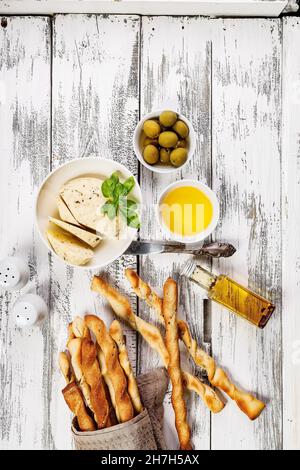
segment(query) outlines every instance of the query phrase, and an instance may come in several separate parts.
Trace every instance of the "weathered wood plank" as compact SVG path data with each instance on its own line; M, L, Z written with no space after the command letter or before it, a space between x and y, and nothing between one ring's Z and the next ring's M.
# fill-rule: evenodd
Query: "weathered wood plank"
M137 162L132 149L132 134L138 119L138 107L139 43L140 21L136 16L59 15L54 18L53 34L53 167L74 158L92 156L112 158L126 165L133 173L137 174ZM65 269L60 261L51 259L52 278L51 285L51 303L54 314L52 318L52 329L54 337L52 361L56 364L58 351L64 347L67 323L77 314L82 314L88 311L97 313L107 320L113 317L110 312L99 298L90 293L91 272L80 272L75 269ZM65 448L70 445L71 434L65 432L69 425L68 413L59 392L63 383L55 366L52 381L53 391L51 409L56 448ZM135 258L123 258L105 270L105 275L120 287L124 289L123 272L125 267L136 267ZM128 330L127 343L133 363L135 359L135 333ZM131 297L135 308L135 296Z
M213 187L217 193L221 204L221 221L215 233L215 239L228 239L239 249L233 258L216 263L214 269L218 272L227 273L237 280L273 300L277 306L274 315L264 330L260 330L213 304L212 309L212 343L214 355L244 389L254 392L267 401L267 407L260 418L252 424L230 401L221 415L212 418L212 449L280 449L282 445L282 429L281 324L281 24L280 20L218 20L214 23L215 33L213 43L213 106Z
M283 254L282 287L283 298L282 303L283 314L282 318L283 338L283 446L285 450L300 449L300 411L298 400L300 393L300 320L299 313L300 259L300 215L299 211L300 191L300 156L299 145L300 127L298 118L300 109L300 58L295 48L300 40L300 18L285 18L283 22L283 115L282 156L283 177L282 198L283 220L282 224L283 232L282 248Z
M154 17L142 19L141 95L141 116L153 110L170 107L179 111L191 120L198 136L196 153L187 168L171 176L167 175L158 176L143 167L141 169L141 183L145 199L149 206L157 202L160 192L171 182L184 177L189 177L210 183L210 92L211 45L208 33L210 21L202 18L186 18ZM141 259L140 268L141 276L154 287L162 288L164 282L169 275L177 275L188 257L179 255L159 255L145 257ZM188 402L189 417L192 428L194 448L207 449L210 445L210 414L197 397L192 396ZM196 293L193 287L182 283L180 301L182 313L185 311L193 332L200 342L204 340L204 328L201 293ZM141 230L141 236L145 238L159 239L163 236L155 220L154 208L150 206ZM156 354L147 347L144 342L139 341L139 371L145 371L159 364ZM166 432L171 449L178 446L174 429L172 413L168 410L166 414ZM155 314L148 311L144 304L140 302L140 316L155 322ZM166 401L170 402L170 395Z
M48 301L49 265L34 227L34 202L38 186L49 171L50 163L50 44L51 40L49 19L41 17L8 17L6 27L0 26L0 190L1 209L0 230L0 259L15 254L27 259L31 269L32 279L39 293ZM0 434L1 449L37 449L48 448L51 444L51 436L49 431L48 410L49 396L48 377L50 365L49 354L51 345L49 333L49 321L45 322L42 328L38 327L22 330L15 327L10 311L17 295L0 294L0 328L1 342L0 346L1 420Z

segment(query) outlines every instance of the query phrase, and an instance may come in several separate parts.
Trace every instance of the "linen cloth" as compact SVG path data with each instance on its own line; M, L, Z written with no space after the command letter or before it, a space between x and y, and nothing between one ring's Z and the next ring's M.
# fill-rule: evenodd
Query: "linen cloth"
M169 381L167 371L163 368L159 368L137 377L138 386L142 402L145 408L143 412L136 416L128 422L119 424L112 427L90 432L82 432L78 430L76 418L74 418L72 425L72 433L76 450L166 450L166 445L163 432L163 400L168 387Z

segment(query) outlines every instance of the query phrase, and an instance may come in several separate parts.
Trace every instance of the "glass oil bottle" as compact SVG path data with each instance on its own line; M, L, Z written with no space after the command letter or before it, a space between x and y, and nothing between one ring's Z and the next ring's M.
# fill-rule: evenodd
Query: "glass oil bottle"
M218 303L260 328L264 328L274 311L275 307L272 303L239 284L227 276L222 274L217 276L198 265L192 261L188 261L184 267L181 274L187 277L203 288L208 291L208 297Z

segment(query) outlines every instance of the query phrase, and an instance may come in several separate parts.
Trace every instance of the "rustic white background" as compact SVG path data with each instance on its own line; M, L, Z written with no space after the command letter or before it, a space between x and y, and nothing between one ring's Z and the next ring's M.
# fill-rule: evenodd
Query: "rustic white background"
M0 295L0 373L1 393L0 448L66 449L71 447L70 416L61 397L62 380L57 367L57 354L64 345L67 325L73 316L91 311L112 319L108 307L88 290L92 272L83 273L65 266L50 256L38 239L34 227L34 200L39 184L51 169L73 158L98 155L119 160L139 176L145 198L155 201L161 188L178 177L194 177L209 184L217 192L221 205L221 220L213 238L230 241L239 249L232 259L213 263L214 271L227 273L272 299L277 304L274 316L262 332L220 308L203 301L201 290L181 281L180 305L197 339L209 349L240 386L266 400L267 408L256 422L252 423L230 401L221 414L212 417L196 396L187 397L194 445L198 449L300 449L300 410L296 402L300 392L300 322L298 308L300 273L300 166L299 162L300 58L294 45L300 41L300 23L297 18L275 19L214 19L179 17L141 17L133 15L58 15L53 17L7 17L7 27L0 27L0 257L17 253L28 259L34 284L51 308L49 318L42 327L21 331L16 328L9 313L15 296ZM177 108L192 121L198 137L196 154L182 173L171 177L158 176L138 166L132 148L132 133L140 115L164 106ZM105 271L105 275L125 291L129 291L122 269L128 266L138 267L144 278L155 287L160 287L168 275L177 275L186 259L183 255L159 255L140 258L123 258ZM128 347L138 373L158 365L157 356L133 333L128 331ZM143 221L142 238L161 238L160 228L150 219ZM177 447L167 395L166 433L170 446ZM131 293L133 306L143 318L155 318Z

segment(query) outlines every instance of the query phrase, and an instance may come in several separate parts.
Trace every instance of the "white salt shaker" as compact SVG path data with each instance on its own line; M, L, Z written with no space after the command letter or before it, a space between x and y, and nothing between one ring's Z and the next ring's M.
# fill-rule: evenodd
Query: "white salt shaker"
M25 287L28 283L30 276L30 272L28 264L22 258L16 257L8 257L0 261L0 291L15 291L20 290Z
M46 304L44 300L36 294L28 293L19 297L15 303L13 307L12 312L16 325L21 328L34 326L38 325L42 323L46 317L48 313L48 309Z

